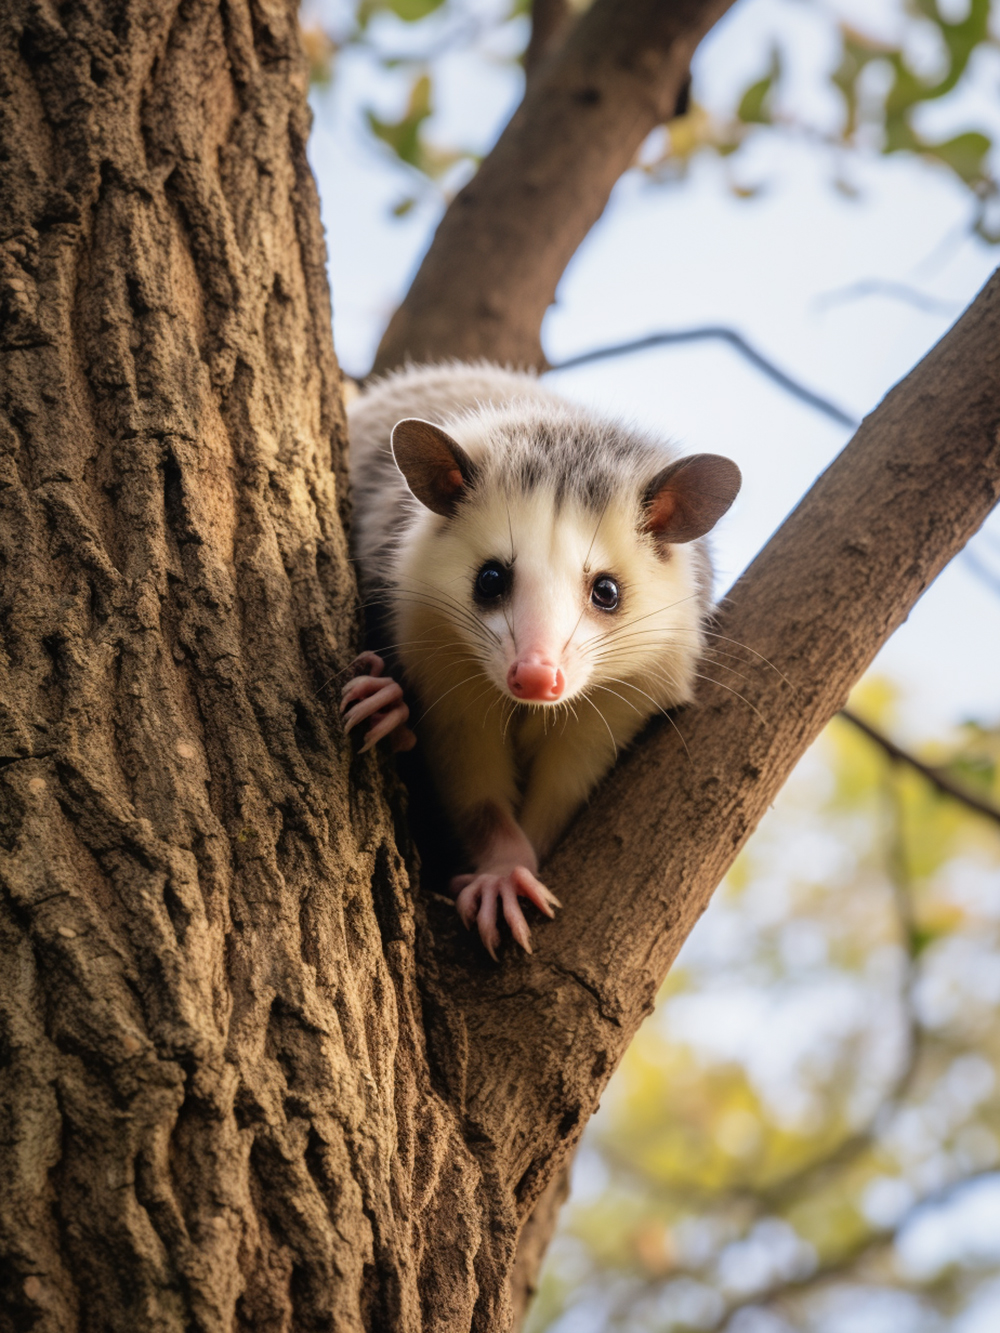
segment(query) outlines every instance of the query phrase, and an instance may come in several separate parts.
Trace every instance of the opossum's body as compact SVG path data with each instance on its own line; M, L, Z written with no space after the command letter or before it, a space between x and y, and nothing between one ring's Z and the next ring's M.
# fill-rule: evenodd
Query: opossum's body
M710 598L711 570L702 535L729 506L740 481L734 464L707 454L685 461L648 435L573 406L546 390L534 378L487 365L451 365L407 369L375 384L350 409L355 548L364 596L385 608L392 654L417 702L420 739L446 807L476 864L476 872L455 882L464 919L478 913L481 935L492 953L499 938L495 921L498 895L515 936L527 947L528 933L516 899L525 895L550 912L552 899L534 877L538 859L548 852L577 807L653 713L689 700L703 643L702 623ZM366 716L387 717L388 689L383 680L344 691L352 722Z

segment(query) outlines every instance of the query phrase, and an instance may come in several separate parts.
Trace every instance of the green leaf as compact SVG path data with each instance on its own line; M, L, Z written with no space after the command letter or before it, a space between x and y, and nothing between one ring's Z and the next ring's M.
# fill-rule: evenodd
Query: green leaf
M443 5L446 0L361 0L356 13L356 21L361 32L366 30L370 22L377 14L392 13L405 22L414 23L425 18Z
M407 110L402 118L396 122L383 121L370 109L366 111L366 117L373 134L390 148L400 160L419 170L423 170L423 154L420 136L421 125L431 114L431 81L429 75L423 74L417 78L412 86Z
M386 7L407 23L412 23L421 20L442 6L445 0L390 0Z
M921 144L923 152L944 162L967 184L972 184L986 179L984 159L991 149L991 140L982 133L970 131L938 144Z
M769 103L771 91L780 73L780 58L776 47L772 52L770 69L768 75L749 86L745 91L738 106L737 115L740 121L749 124L771 124L772 120Z

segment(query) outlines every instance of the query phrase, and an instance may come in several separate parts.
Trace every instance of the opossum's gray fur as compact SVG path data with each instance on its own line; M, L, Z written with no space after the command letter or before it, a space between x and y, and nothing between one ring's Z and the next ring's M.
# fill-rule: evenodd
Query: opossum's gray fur
M409 366L375 382L348 408L353 504L353 542L363 596L374 601L391 601L395 555L421 509L396 467L389 445L393 426L404 417L418 417L443 427L460 443L478 467L474 490L496 486L513 495L544 483L552 491L556 505L569 493L600 514L609 495L631 490L635 498L638 534L641 495L648 482L679 455L669 445L633 426L570 403L543 387L533 375L513 372L487 362ZM690 544L697 551L698 593L707 604L711 587L711 567L704 539Z

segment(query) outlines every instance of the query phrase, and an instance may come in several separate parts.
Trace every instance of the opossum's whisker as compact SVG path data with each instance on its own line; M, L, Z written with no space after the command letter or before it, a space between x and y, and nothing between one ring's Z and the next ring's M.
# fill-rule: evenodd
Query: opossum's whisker
M621 678L613 677L604 678L615 683L634 690L648 700L658 712L666 713L665 707L660 704L650 695L632 682ZM600 685L603 686L603 680Z
M400 647L409 647L426 642L427 636L421 638L396 644L389 644L380 648L364 649L357 656L361 656L366 652L372 652L378 656ZM314 693L312 697L316 698L336 680L350 672L354 665L353 661L349 665L327 678L323 683Z
M599 530L611 501L611 496L609 495L600 514L583 563L583 571L585 575L589 574L590 566L590 558ZM584 602L577 620L561 651L565 653L573 639L586 611L586 602Z
M633 645L634 649L644 650L656 647L658 643L676 652L681 649L686 653L690 651L690 647L678 641L673 626L667 625L629 631L624 629L614 636L602 636L593 640L591 645L585 645L585 649L590 653L601 651L609 653L621 653L625 645Z
M425 688L429 690L436 686L438 682L452 670L462 665L471 665L477 668L482 668L482 662L477 657L467 657L443 664L422 682ZM469 680L475 680L477 676L483 677L484 673L480 669L463 678Z
M517 651L516 636L513 624L508 613L508 609L506 605L502 605L501 608L504 619L511 637L511 641L516 655Z
M434 701L421 715L419 721L422 723L433 709L445 698L455 690L468 683L473 677L467 677L452 686L437 697Z
M469 609L467 605L445 591L437 584L410 576L409 581L430 590L430 594L436 595L462 613L471 617L479 624L481 624ZM458 582L458 578L452 581ZM488 630L487 626L482 627Z
M444 664L421 682L428 691L436 686L442 677L447 677L452 669L464 665L469 665L475 668L482 664L476 658L465 658L454 662ZM481 673L474 670L471 675L466 675L462 678L473 680Z
M434 637L427 636L423 639L412 641L411 646L415 646L415 651L422 653L428 651L442 651L446 650L459 651L469 651L469 645L461 641L456 642L455 640L440 636Z
M477 660L481 660L481 655L474 646L464 642L459 642L437 641L439 642L426 645L413 649L411 655L420 661L432 660L443 655L454 657L460 655Z
M502 743L506 743L506 737L508 728L518 707L517 701L509 700L511 706L504 722L502 734Z
M626 620L619 626L613 625L599 636L604 639L609 639L622 632L654 616L660 615L686 602L694 599L698 594L692 594L686 597L657 608L641 616Z
M464 635L477 644L482 651L487 654L493 651L494 645L485 637L481 628L471 623L467 623L459 626ZM401 602L408 600L411 605L422 606L439 614L446 614L437 605L413 598L400 598Z
M709 649L700 660L709 662L730 673L745 682L750 683L750 678L729 665L725 662L719 660L719 650ZM721 656L727 657L733 660L741 661L735 655L722 653Z
M685 683L676 670L671 669L671 665L662 659L644 665L642 671L643 676L650 676L659 681L672 690L682 689ZM671 703L668 707L676 706Z
M708 637L715 638L741 648L757 658L776 673L792 689L796 688L792 683L776 665L756 650L742 642L702 627L698 632ZM690 627L678 627L679 632L696 632Z
M487 681L486 688L479 691L473 699L467 701L456 717L462 717L472 708L488 695L491 689L495 689L491 681ZM485 718L494 705L491 704L484 715L482 725L485 726Z
M676 722L666 707L659 704L643 690L632 682L612 677L619 684L626 688L631 688L641 694L653 704L656 709L667 720L677 733L686 752L689 762L691 759L691 755L685 739Z
M491 629L475 616L469 608L457 599L452 597L438 586L419 579L409 580L419 585L423 585L423 589L418 589L418 594L429 599L437 598L443 606L449 608L465 623L471 623L477 630L486 634L499 645L500 639ZM407 591L403 585L402 579L400 585L403 591Z
M486 721L491 711L499 704L503 703L505 696L497 689L496 697L484 714L482 722L483 729L485 729ZM503 712L502 707L500 713L502 721Z
M590 704L598 714L605 726L611 739L616 759L617 761L618 753L618 749L616 740L614 734L602 712L587 692L578 696Z
M477 637L486 637L498 644L499 639L492 630L459 604L439 595L435 595L421 591L403 590L403 595L397 600L424 606L452 617Z
M734 655L712 648L699 659L712 661L722 669L748 683L750 678L724 662L717 660L716 653L745 665L742 660ZM616 643L614 650L607 649L602 652L590 654L589 659L596 665L602 665L607 662L616 662L620 658L623 647L634 637L626 634L622 640ZM629 651L644 651L654 649L657 645L655 638L651 643L633 644ZM660 642L664 648L671 646L671 639L667 635ZM643 671L652 671L655 663L648 663L641 666ZM654 633L654 631L639 631L636 637Z
M742 701L751 709L763 724L765 724L765 719L758 709L738 691L716 680L701 673L695 672L694 674L700 678L716 685L726 690Z
M611 494L609 494L602 509L589 546L585 558L583 568L585 573L589 573L589 562L598 533L611 501Z
M584 605L576 622L571 632L563 646L561 652L565 654L577 631L585 613L586 609L586 605Z
M606 649L600 652L591 653L588 660L597 666L608 662L613 663L619 663L630 653L641 654L643 659L650 661L654 660L653 655L660 649L666 650L671 646L669 640L661 641L655 639L650 642L617 645L612 649Z
M645 673L650 674L670 688L675 690L681 687L681 681L675 672L668 671L666 664L662 663L648 664L644 669Z
M645 716L644 712L634 704L602 681L599 685L595 685L593 689L603 691L611 694L619 699L634 711L641 717Z

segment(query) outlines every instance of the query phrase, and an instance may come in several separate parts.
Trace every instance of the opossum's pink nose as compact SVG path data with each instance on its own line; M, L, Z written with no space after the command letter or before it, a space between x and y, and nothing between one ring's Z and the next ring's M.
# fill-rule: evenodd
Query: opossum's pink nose
M565 681L563 673L555 664L543 659L531 656L517 661L508 670L507 683L512 693L521 699L535 701L554 701L560 698L565 688Z

